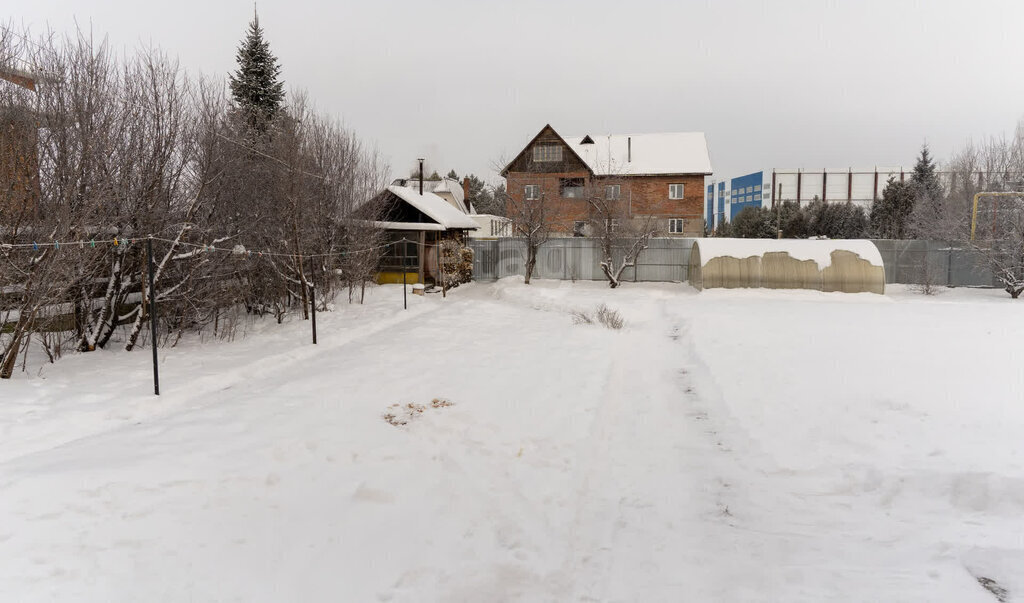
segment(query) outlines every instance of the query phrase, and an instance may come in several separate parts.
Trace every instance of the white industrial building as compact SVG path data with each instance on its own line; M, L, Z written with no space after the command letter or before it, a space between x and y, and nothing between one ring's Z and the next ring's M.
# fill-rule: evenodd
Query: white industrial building
M713 228L723 221L730 221L741 211L748 207L770 207L778 201L795 201L804 206L817 198L829 202L852 202L868 209L874 200L880 198L889 179L901 181L909 177L910 170L900 167L887 167L827 169L779 168L767 169L728 179L708 178L705 195L706 219L709 227Z

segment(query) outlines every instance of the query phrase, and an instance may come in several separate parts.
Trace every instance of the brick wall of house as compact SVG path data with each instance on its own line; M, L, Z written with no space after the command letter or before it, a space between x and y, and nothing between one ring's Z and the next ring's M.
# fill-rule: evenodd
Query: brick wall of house
M596 178L592 181L588 173L584 171L537 173L509 172L506 178L507 193L517 202L524 201L526 185L539 185L551 209L554 229L557 234L571 235L575 221L588 221L591 216L591 208L586 198L561 198L560 178L583 178L588 194L600 194L606 184L620 184L620 201L634 218L655 217L658 230L655 236L703 236L704 200L703 195L704 179L703 175L671 176L636 176L632 177ZM684 184L684 198L680 200L669 199L669 184ZM684 233L670 233L670 222L671 218L683 218Z
M0 221L20 219L35 213L39 184L38 180L37 133L35 123L16 111L1 111L0 116Z
M550 217L555 233L572 234L574 221L585 221L589 219L590 211L589 203L585 198L577 199L566 199L561 197L560 179L569 178L578 178L589 179L589 174L585 171L573 171L569 172L535 173L509 173L506 178L506 190L516 203L521 203L525 198L525 185L539 185L550 212Z

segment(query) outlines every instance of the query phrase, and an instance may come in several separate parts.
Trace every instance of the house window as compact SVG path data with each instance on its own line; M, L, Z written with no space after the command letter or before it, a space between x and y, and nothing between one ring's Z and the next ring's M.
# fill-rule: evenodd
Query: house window
M606 191L605 196L606 200L616 200L620 199L621 191L621 185L608 185L605 187Z
M563 178L558 180L562 198L583 198L584 188L584 178Z
M684 184L669 184L669 199L675 200L684 199Z
M673 218L669 220L669 229L670 233L677 234L682 234L684 226L684 220L681 218Z
M752 188L753 187L749 186L747 187L745 192L749 194L750 193L752 192Z
M545 145L535 145L533 148L533 160L536 162L558 162L562 161L562 147L559 145L543 144Z
M573 237L581 237L585 236L585 229L587 223L584 221L573 221Z
M760 192L761 190L761 185L755 185L754 188L754 192Z
M525 198L528 200L535 200L540 199L540 185L531 184L525 186Z
M419 264L419 251L417 242L406 240L404 235L395 233L390 236L392 244L385 247L380 262L380 271L389 271L400 272L404 270L408 272L414 272L418 270Z

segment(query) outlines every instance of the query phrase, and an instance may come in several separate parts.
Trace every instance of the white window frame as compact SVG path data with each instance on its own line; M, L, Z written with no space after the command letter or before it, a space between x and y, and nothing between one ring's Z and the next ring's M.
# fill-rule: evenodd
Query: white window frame
M605 185L605 200L617 200L621 199L621 185L617 184L610 185Z
M683 218L669 218L669 232L672 234L682 234L684 231L685 222Z
M561 145L555 144L536 144L532 150L532 157L534 162L560 162L564 159Z
M524 195L526 200L540 200L540 185L532 184L527 184L524 188Z
M684 184L680 183L676 183L672 184L669 184L669 200L680 200L684 199L685 195L685 189ZM675 194L678 189L678 196Z

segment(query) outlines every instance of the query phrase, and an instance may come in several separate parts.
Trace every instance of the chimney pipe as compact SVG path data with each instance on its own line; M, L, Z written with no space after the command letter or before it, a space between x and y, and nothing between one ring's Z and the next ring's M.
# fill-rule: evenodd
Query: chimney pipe
M424 158L419 158L419 193L422 197L423 193L423 168Z
M467 212L469 212L470 208L469 180L468 176L465 176L462 183L464 198L464 204L466 208Z
M627 162L631 162L631 137L627 137Z

